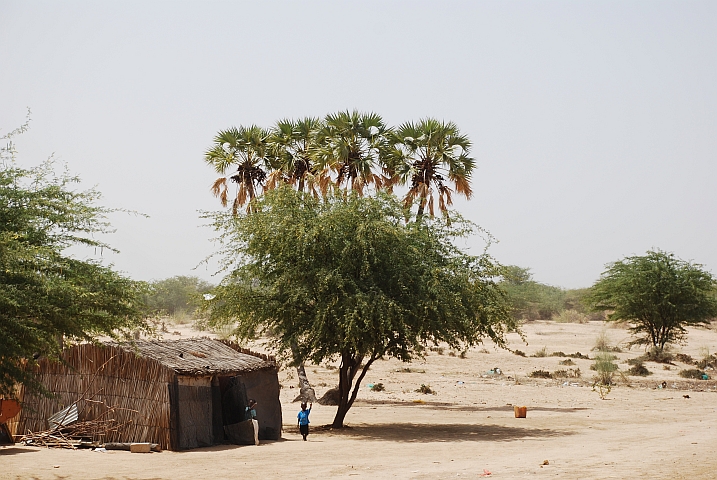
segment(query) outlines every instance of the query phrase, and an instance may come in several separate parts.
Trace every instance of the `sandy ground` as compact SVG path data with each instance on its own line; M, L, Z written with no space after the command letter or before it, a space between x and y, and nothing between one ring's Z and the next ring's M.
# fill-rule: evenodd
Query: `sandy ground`
M648 377L627 377L628 382L613 389L604 401L591 388L590 360L574 359L582 374L582 379L548 380L528 378L530 372L540 369L551 371L567 368L558 364L560 357L529 357L540 350L589 353L598 335L605 330L614 344L629 340L626 330L606 327L601 321L582 325L535 322L524 326L528 346L515 335L510 336L511 347L525 351L526 358L487 345L471 349L463 359L447 350L431 353L423 360L405 364L391 360L378 362L364 381L356 403L347 416L348 428L337 432L319 428L331 422L336 408L315 404L311 416L313 430L307 443L302 441L294 422L299 405L291 402L297 391L295 373L288 369L280 372L285 429L282 440L255 446L220 446L189 451L141 454L43 449L19 446L0 448L0 479L159 479L282 478L393 478L444 479L489 477L510 479L535 478L605 479L610 478L717 478L717 381L684 381L677 374L685 365L677 362L667 371L662 364L645 364L654 374ZM697 357L717 351L717 330L699 329L690 331L686 344L675 350ZM336 371L329 365L307 367L319 395L336 383ZM621 368L627 370L626 360L643 353L635 349L616 354ZM527 405L527 419L515 419L512 405ZM429 396L414 391L423 383L438 392ZM381 382L387 390L381 392L370 391L367 384ZM487 375L495 367L501 368L503 375ZM184 336L198 333L178 327ZM665 380L667 389L656 388Z

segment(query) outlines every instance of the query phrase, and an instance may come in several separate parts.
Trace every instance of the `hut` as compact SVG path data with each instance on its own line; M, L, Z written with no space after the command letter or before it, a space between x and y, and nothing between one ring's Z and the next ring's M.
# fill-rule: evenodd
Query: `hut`
M15 435L43 431L49 427L48 419L64 409L69 415L77 415L77 421L112 420L111 427L101 433L101 442L147 442L159 444L163 449L182 450L224 443L253 443L251 436L241 434L241 425L247 425L245 408L248 399L255 399L260 439L275 440L280 439L282 422L277 366L273 358L251 352L231 343L205 338L166 341L137 340L131 343L80 344L64 350L62 363L40 359L37 375L46 389L55 395L51 398L25 394L23 411L11 427Z

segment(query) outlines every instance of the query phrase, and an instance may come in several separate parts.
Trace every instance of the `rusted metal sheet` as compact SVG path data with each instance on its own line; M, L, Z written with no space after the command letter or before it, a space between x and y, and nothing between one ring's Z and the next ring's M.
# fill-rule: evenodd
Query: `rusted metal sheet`
M12 418L20 412L21 408L19 402L15 400L5 399L0 399L0 424L6 422Z

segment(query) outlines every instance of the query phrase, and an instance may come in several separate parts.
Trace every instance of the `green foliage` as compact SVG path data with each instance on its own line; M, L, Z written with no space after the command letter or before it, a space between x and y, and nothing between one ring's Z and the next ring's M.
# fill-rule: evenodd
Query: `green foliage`
M513 265L505 267L501 284L508 296L512 307L512 314L516 320L525 320L529 321L554 319L556 321L564 323L584 323L590 320L601 319L601 315L591 314L584 302L589 289L575 289L567 290L534 281L529 269Z
M717 301L713 294L715 283L713 276L699 265L678 259L673 254L660 251L649 251L643 256L632 256L611 264L594 286L589 298L595 310L609 312L608 321L626 322L631 325L630 331L639 337L632 344L645 344L661 350L668 344L678 342L685 336L685 326L705 325L717 315Z
M261 333L269 334L280 352L293 351L294 362L340 360L339 387L341 398L334 425L340 427L359 390L350 391L355 379L358 385L372 363L379 358L391 357L407 362L425 351L427 344L445 343L449 348L463 349L488 337L501 346L505 344L504 333L514 327L502 290L493 280L501 271L488 255L476 257L465 255L453 243L454 238L471 233L470 225L457 218L450 227L440 220L406 223L403 206L393 196L362 197L352 193L326 197L324 201L288 188L278 188L259 198L254 213L233 215L226 213L209 214L224 246L224 266L228 274L214 292L216 296L208 302L210 326L237 321L236 333L243 338L252 338Z
M408 189L403 201L407 209L417 204L419 218L426 208L433 217L435 201L441 213L447 214L454 193L470 198L472 194L470 179L475 161L469 156L470 142L454 123L428 119L406 123L395 129L387 125L378 114L359 112L355 110L328 114L322 119L281 120L268 130L257 126L235 127L220 131L215 137L213 146L205 152L205 161L221 175L212 186L212 191L226 207L231 201L234 214L244 207L250 212L253 208L253 200L264 192L285 184L295 186L298 191L325 196L339 189L363 194L367 188L391 190L395 185L406 185ZM229 199L230 182L237 185L235 199Z
M0 150L0 395L12 395L17 384L21 383L31 390L43 390L27 368L40 354L56 358L64 341L90 341L101 335L117 338L135 328L147 328L143 320L143 297L146 285L131 280L92 260L82 261L63 253L68 246L81 245L102 249L110 247L95 239L93 235L110 230L105 215L110 211L95 204L101 195L95 190L77 191L72 188L79 180L65 172L57 175L54 162L48 161L35 168L25 169L16 166L12 146Z
M170 315L193 315L196 309L201 305L202 299L202 294L209 292L213 287L213 285L194 276L177 276L169 278L150 282L151 289L147 296L146 300L148 307L159 314Z
M415 392L425 394L436 394L436 393L430 386L430 385L425 384L421 384L419 388L415 390Z
M608 386L613 384L615 376L619 369L617 365L613 361L617 358L609 352L600 352L594 356L594 364L591 366L591 370L596 370L596 375L595 380L598 385Z

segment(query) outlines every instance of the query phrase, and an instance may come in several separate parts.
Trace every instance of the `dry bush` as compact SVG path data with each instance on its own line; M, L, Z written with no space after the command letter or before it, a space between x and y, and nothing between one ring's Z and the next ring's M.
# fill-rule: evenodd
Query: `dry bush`
M640 358L641 360L646 361L650 361L658 363L672 364L672 361L676 358L667 348L663 349L659 349L655 347L653 347Z
M385 387L383 383L376 383L371 386L370 389L375 392L380 392L385 390Z
M679 375L684 378L701 380L704 378L705 372L702 371L698 369L687 369L679 372Z
M526 357L526 353L520 350L516 349L517 350L513 350L512 353L518 356L525 357Z
M592 350L596 351L605 352L619 352L623 351L617 346L613 346L605 330L604 330L597 336L595 344Z
M537 351L532 357L542 358L548 356L548 353L546 348L545 345L542 349Z
M695 365L696 363L694 359L694 358L687 354L679 353L674 355L674 359L677 361L690 365Z
M560 361L559 364L559 365L570 366L575 365L575 362L572 360L568 358L568 359Z
M430 385L425 384L421 384L419 388L415 390L415 392L425 394L433 394L437 393L435 391L431 389Z
M641 361L636 361L638 362L633 363L631 368L627 372L628 375L637 376L647 376L652 374L644 365Z
M579 368L574 369L563 369L554 371L551 375L552 379L571 378L581 378L581 372Z
M553 321L560 323L571 323L584 324L589 321L589 317L585 314L573 309L568 309L560 312L552 317Z
M548 378L546 379L552 378L550 372L543 370L538 370L531 372L528 377L535 378Z

